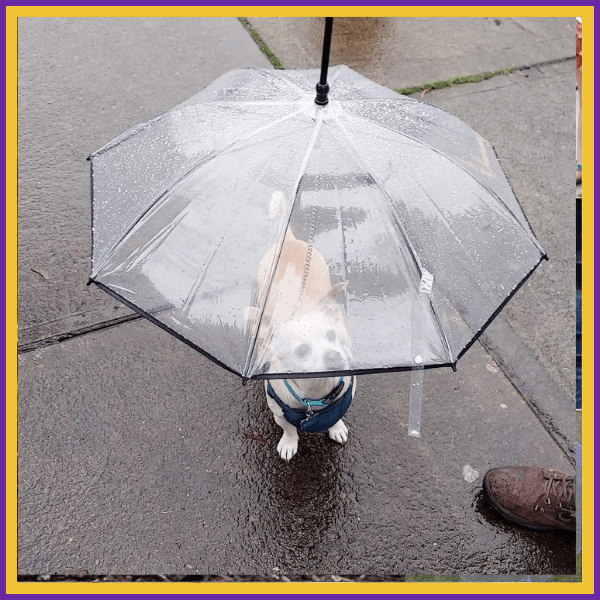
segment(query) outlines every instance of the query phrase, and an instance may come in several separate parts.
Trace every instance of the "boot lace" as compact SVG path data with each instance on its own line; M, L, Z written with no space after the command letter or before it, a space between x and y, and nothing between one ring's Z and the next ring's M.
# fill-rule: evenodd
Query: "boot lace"
M557 501L556 508L559 508L558 518L562 521L568 521L574 519L576 511L575 502L575 482L574 477L550 474L545 476L547 480L544 489L543 496L547 496L542 504L549 505L552 503L551 496L555 497ZM536 504L536 513L539 508Z

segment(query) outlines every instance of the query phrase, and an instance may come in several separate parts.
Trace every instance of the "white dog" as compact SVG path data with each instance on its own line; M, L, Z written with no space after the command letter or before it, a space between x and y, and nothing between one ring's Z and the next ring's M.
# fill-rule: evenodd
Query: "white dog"
M332 286L327 263L314 247L296 238L288 227L273 280L269 299L262 316L259 307L245 308L246 325L252 332L261 318L258 340L260 356L270 364L270 371L293 373L348 370L350 363L350 340L338 302L338 295L346 289L346 283L340 283ZM340 417L348 408L356 391L355 377L337 377L274 379L265 382L268 405L274 414L275 421L284 431L277 448L282 459L289 461L297 452L299 438L297 429L308 431L321 431L327 429L330 438L343 445L348 439L348 428ZM266 253L261 262L258 276L259 288L267 284L270 270L278 248L274 246ZM269 215L271 219L283 219L285 212L285 198L282 192L275 192L270 200Z

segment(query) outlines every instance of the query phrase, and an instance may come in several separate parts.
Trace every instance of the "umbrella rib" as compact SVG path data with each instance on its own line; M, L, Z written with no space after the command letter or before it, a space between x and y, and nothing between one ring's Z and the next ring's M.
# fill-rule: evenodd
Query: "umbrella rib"
M500 204L513 218L528 235L534 245L543 253L537 241L522 223L519 219L497 193L470 173L467 169L456 160L447 154L425 142L417 139L405 133L378 122L370 120L359 114L353 113L353 116L371 125L375 125L401 136L429 149L447 160L459 169L471 177L476 183L497 200Z
M192 306L205 279L209 268L215 256L229 232L229 228L225 227L224 232L221 236L219 241L208 255L195 278L182 307L182 313L188 316ZM256 179L252 186L248 189L248 194L251 195L260 179L269 166L268 162L265 162ZM238 215L242 207L240 205L231 218L231 222L235 222Z
M426 191L416 178L413 177L413 181L418 185L421 190L425 195L430 200L431 204L439 215L441 220L452 233L452 229L450 225L432 196ZM450 346L436 311L432 303L432 308L436 321L439 330L442 334L451 358ZM469 252L462 242L462 240L456 236L454 236L457 242L467 256L470 256ZM459 312L458 314L468 328L471 329L469 323L465 320L463 315ZM450 301L446 291L442 286L443 293L447 300ZM441 289L439 285L437 289Z
M394 205L384 187L368 168L366 161L337 117L336 121L341 130L353 151L362 164L365 170L375 183L381 193L387 201L394 217L394 221L404 240L417 268L420 278L422 278L423 272L423 268L412 243L402 225ZM446 350L450 364L453 362L451 349L434 306L429 296L428 302L441 340Z
M389 196L376 176L368 169L366 161L352 140L344 126L341 123L336 116L336 121L347 141L357 157L363 165L365 171L374 182L382 194L386 199L394 217L394 221L397 227L406 243L409 250L410 254L414 261L419 273L419 277L421 277L423 268L411 241L410 241L406 232L401 224L397 213Z
M196 171L207 164L222 153L226 152L247 141L256 135L285 121L291 119L303 111L300 109L288 115L261 127L247 134L243 137L234 141L217 151L212 152L198 163L192 166L174 182L165 184L162 191L158 195L133 221L127 229L113 245L110 250L106 253L101 263L95 271L99 272L107 262L111 259L119 245L130 235L143 218L153 210L157 209L160 202L183 181Z
M220 241L212 250L197 274L187 297L184 302L181 309L182 314L186 317L189 317L189 314L197 294L207 274L209 266L220 247L225 236L222 236Z
M172 232L187 215L187 211L184 210L171 222L144 244L134 253L121 263L103 274L104 277L108 276L117 271L122 270L129 271L137 265L149 255L155 247L167 239ZM95 272L99 273L100 269Z
M183 109L188 106L185 100L182 104L170 109L157 114L142 122L137 124L123 132L117 137L96 151L89 155L88 160L93 158L103 153L126 140L132 136L145 129L149 126L159 121L168 115ZM279 75L276 71L272 71L249 66L250 70L255 71L268 76L276 75L281 80L285 82L290 86L303 91L299 86ZM279 102L273 101L242 101L238 100L228 101L220 101L213 102L212 104L236 102L234 103L247 102L254 102L258 104L265 105L279 104ZM285 100L282 104L288 103ZM298 101L289 101L293 103Z
M346 238L342 218L342 210L340 198L340 191L338 187L334 184L335 194L338 207L339 220L341 236L343 256L343 262L342 266L343 270L343 277L342 281L346 282L348 281L347 270L347 263ZM348 300L347 299L348 293L346 289L344 292L345 304L346 304L345 308L347 309Z
M99 149L88 156L88 160L91 160L125 141L134 135L164 118L168 114L172 111L168 110L153 116L146 120L131 127L122 133Z
M258 335L271 291L275 275L289 227L291 216L298 200L298 189L304 172L309 159L311 155L323 121L322 117L319 112L319 117L316 119L313 133L309 142L307 150L301 164L293 187L294 193L294 199L284 220L285 226L275 253L275 258L272 265L260 315L257 321L257 325L256 334L249 350L245 370L246 375L255 357Z

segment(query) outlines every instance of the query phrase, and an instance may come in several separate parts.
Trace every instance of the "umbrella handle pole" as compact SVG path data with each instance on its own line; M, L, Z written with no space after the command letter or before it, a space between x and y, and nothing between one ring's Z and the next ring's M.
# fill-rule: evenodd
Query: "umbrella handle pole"
M421 417L422 397L424 369L422 364L416 363L411 372L411 384L409 404L409 412L408 435L412 437L420 437L421 433ZM415 362L422 357L417 356Z
M320 79L316 86L317 95L314 102L318 105L325 106L328 102L328 97L329 87L327 83L327 77L332 34L333 18L326 18L323 47Z

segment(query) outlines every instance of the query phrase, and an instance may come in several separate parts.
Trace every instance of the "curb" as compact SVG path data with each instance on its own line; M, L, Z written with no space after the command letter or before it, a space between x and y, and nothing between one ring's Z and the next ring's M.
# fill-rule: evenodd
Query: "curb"
M574 468L576 466L575 409L574 404L571 412L564 409L573 404L564 391L556 384L547 371L533 355L532 350L527 347L504 318L500 314L479 339L485 349L492 357L527 403L549 434L561 449Z

